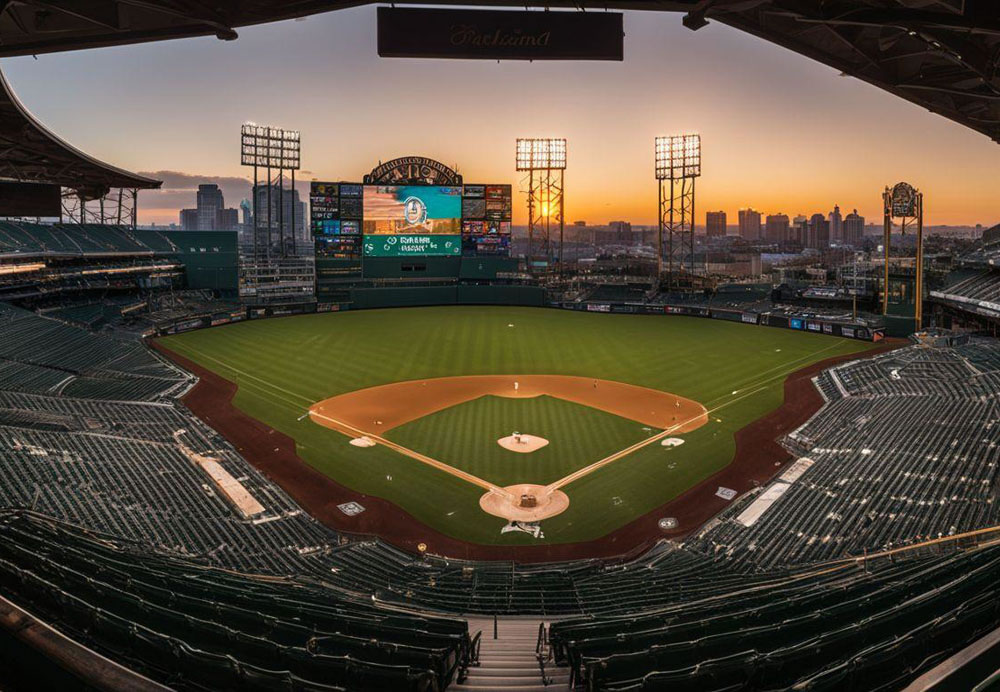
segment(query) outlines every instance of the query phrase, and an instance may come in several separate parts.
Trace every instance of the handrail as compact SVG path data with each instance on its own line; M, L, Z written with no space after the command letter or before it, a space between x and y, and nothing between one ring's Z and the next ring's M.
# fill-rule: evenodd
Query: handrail
M536 643L535 655L539 666L540 674L543 686L548 686L554 681L546 676L545 665L545 660L551 658L551 650L548 645L548 633L544 622L539 622L538 637Z
M468 676L468 672L469 668L480 664L479 658L482 630L479 630L471 639L467 638L463 641L463 645L460 657L456 679L457 684L463 684Z

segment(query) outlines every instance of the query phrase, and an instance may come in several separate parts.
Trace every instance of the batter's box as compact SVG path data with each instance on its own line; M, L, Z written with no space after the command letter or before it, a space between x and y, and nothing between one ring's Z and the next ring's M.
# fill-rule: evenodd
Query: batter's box
M365 508L357 502L352 501L336 505L346 516L355 516L365 511Z
M726 500L731 500L735 498L737 494L737 491L733 489L720 486L716 492L717 496Z

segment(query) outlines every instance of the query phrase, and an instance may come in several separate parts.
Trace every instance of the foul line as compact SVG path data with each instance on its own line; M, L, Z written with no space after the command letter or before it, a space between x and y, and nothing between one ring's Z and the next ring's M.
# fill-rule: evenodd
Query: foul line
M389 448L399 453L413 458L432 467L458 477L470 483L492 492L498 493L507 497L513 497L510 493L498 486L482 479L474 475L379 436L325 415L315 410L310 410L309 415L328 421L338 426L345 428L359 436L364 436Z
M557 490L595 471L644 447L663 439L685 425L692 422L703 415L708 416L740 400L753 395L769 387L772 381L783 377L793 370L787 370L764 380L759 380L753 384L759 386L746 393L731 399L703 413L676 424L655 435L643 440L574 472L545 487L547 493ZM790 362L794 363L829 350L829 347Z

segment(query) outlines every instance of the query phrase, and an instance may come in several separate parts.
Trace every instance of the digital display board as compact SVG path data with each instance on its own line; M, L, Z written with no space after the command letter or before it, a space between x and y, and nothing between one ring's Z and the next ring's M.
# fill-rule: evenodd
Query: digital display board
M365 234L363 243L364 257L381 257L440 256L462 255L462 236L458 234Z
M364 187L363 206L363 231L365 235L412 235L429 234L456 235L460 234L462 206L462 187L407 185L368 185Z
M466 185L463 192L462 209L462 236L463 254L467 256L487 255L496 256L509 256L512 212L512 186L507 184L496 185Z
M361 254L360 219L362 208L360 195L361 185L348 183L322 182L313 181L310 186L310 214L311 228L315 244L316 256L323 257L355 258ZM348 197L342 197L347 192Z
M462 202L462 216L463 220L472 219L481 219L485 218L486 212L486 201L481 198L465 198Z

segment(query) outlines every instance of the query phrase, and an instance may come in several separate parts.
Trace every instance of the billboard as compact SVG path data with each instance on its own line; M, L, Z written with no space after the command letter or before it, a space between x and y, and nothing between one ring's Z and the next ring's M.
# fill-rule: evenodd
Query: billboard
M447 9L378 7L377 39L379 57L402 58L506 59L542 60L623 60L623 14L607 12L586 12Z
M363 197L363 231L365 235L457 235L461 234L462 198L462 188L457 186L387 185L365 185Z
M439 256L462 255L462 236L458 234L439 234L368 234L364 235L363 248L365 257L394 257Z

